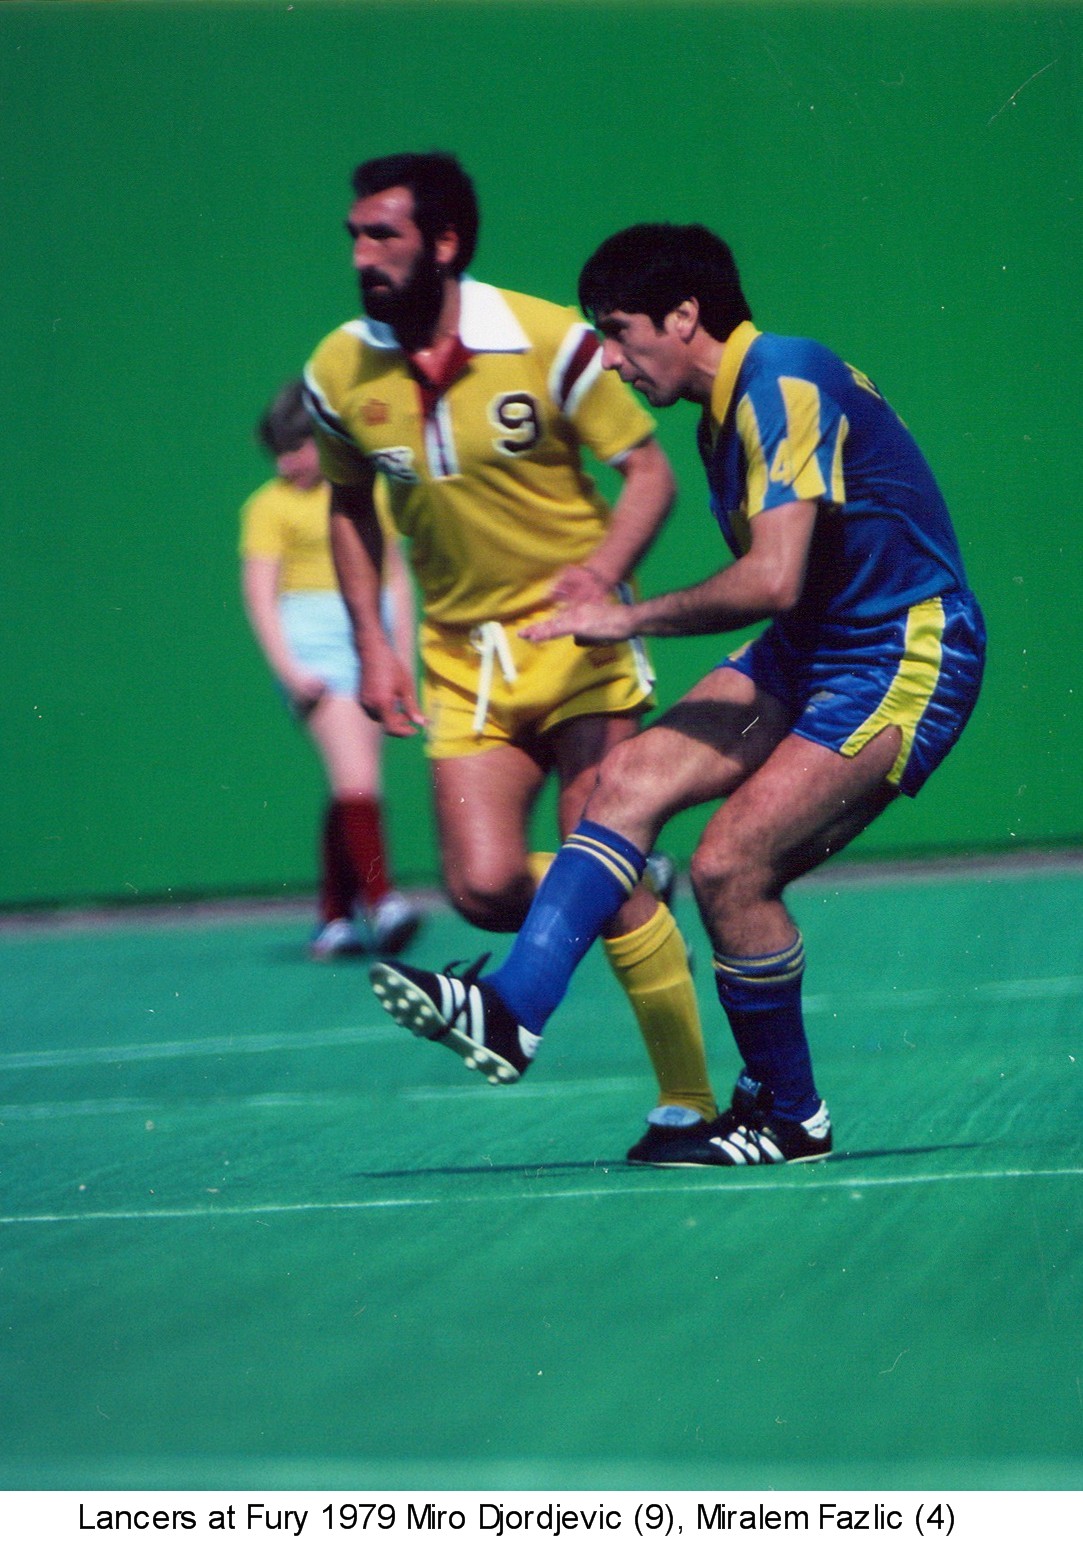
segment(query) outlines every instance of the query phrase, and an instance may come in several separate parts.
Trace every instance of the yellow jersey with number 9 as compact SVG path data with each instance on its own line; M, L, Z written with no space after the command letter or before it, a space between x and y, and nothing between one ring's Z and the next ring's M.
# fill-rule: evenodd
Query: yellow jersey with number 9
M602 371L600 341L574 310L465 278L461 282L460 371L436 392L414 371L389 327L364 317L346 324L321 342L306 370L306 385L325 474L335 485L357 484L376 471L395 527L410 543L410 557L428 619L450 627L514 618L545 604L553 575L564 566L585 560L602 541L610 510L581 463L584 447L603 463L615 463L654 432L654 422L614 374Z

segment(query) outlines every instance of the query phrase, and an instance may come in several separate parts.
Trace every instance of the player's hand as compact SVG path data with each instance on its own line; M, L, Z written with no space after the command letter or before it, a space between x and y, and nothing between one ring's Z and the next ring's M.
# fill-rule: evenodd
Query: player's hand
M377 652L372 652L362 657L360 703L366 714L380 725L386 733L394 737L410 737L426 724L418 702L413 676L389 646Z
M573 565L564 568L558 573L550 590L550 599L556 604L564 606L580 603L590 603L601 602L611 597L612 588L598 572L588 565Z
M613 643L625 640L636 634L629 606L611 602L572 604L523 628L519 634L526 639L537 642L571 636L579 643L587 645Z

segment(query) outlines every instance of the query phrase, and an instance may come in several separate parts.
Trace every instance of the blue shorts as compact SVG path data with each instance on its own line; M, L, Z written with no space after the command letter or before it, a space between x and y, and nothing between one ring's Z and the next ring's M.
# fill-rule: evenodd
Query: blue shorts
M887 779L907 796L914 796L957 741L977 700L984 666L986 629L974 595L961 591L920 602L885 620L844 624L824 623L812 639L797 639L784 618L776 621L759 637L723 661L783 704L793 714L792 733L845 755L854 755L885 726L897 726L902 732L901 752Z

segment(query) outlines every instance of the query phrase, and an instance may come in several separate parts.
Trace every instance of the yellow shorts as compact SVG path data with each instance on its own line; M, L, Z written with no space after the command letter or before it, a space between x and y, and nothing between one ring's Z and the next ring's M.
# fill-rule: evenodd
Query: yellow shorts
M471 754L509 743L526 744L568 720L582 715L645 712L653 706L653 670L640 640L582 648L569 637L542 643L527 642L518 633L527 622L550 612L545 610L503 622L487 622L472 629L441 627L425 621L420 632L423 707L427 720L426 752L433 760Z

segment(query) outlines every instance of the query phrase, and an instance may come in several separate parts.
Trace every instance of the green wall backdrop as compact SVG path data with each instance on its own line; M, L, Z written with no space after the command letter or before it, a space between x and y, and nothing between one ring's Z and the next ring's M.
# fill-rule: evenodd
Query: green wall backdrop
M306 742L288 723L247 632L237 597L236 509L266 472L250 432L264 399L354 307L355 292L342 225L351 167L365 156L402 148L453 148L475 175L485 210L478 276L570 302L581 259L610 231L635 219L704 219L733 242L760 326L818 336L874 376L918 435L948 494L991 629L986 695L958 751L916 804L901 804L860 844L867 855L1078 842L1083 721L1078 618L1083 559L1079 505L1081 162L1079 9L1065 5L483 4L148 4L0 5L0 188L5 606L0 615L6 688L0 903L296 889L313 878L312 833L322 782ZM660 425L683 489L678 511L643 576L650 589L702 576L720 559L691 442L693 415L682 406ZM435 860L423 757L416 743L389 750L393 848L406 879L431 879ZM724 645L703 640L658 646L661 695L669 701ZM671 848L686 859L697 824L689 815L666 832Z

